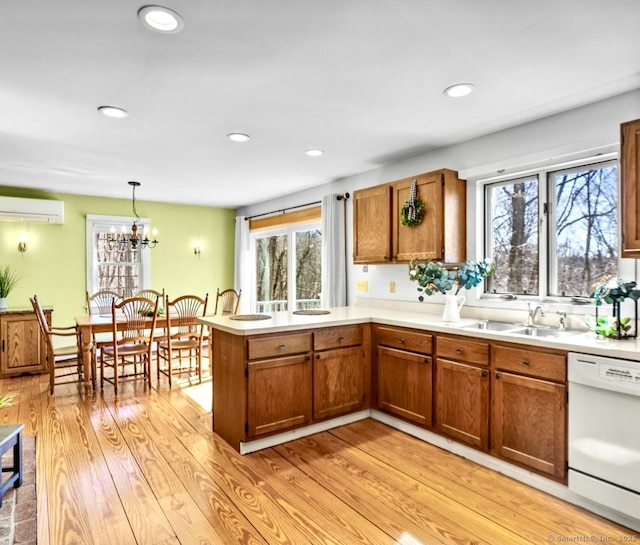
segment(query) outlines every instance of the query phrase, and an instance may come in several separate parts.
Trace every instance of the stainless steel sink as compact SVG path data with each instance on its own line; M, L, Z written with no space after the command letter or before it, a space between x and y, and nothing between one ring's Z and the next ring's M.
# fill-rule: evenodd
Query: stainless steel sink
M533 337L551 337L558 338L573 337L585 333L581 331L576 331L551 329L528 326L520 329L510 331L510 333L521 335L525 335Z
M518 329L522 329L524 327L521 325L488 320L485 320L480 322L464 326L465 329L476 329L494 331L506 331Z

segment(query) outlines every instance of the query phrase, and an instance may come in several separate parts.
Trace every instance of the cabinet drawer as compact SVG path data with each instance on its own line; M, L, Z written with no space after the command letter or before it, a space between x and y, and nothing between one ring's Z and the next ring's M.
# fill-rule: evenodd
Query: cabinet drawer
M310 332L294 334L286 334L247 339L248 360L269 358L301 353L310 352L312 347L312 337Z
M511 371L540 378L561 382L566 382L566 355L545 353L532 350L521 349L498 345L494 345L492 358L495 369Z
M314 350L318 351L336 348L361 345L363 341L363 331L361 325L353 325L355 326L337 327L319 329L314 332Z
M383 326L377 325L375 331L376 344L424 354L432 354L432 335L424 332L389 326Z
M481 365L488 365L489 361L489 344L485 342L468 340L469 339L458 337L450 337L438 336L436 349L438 357L469 363Z

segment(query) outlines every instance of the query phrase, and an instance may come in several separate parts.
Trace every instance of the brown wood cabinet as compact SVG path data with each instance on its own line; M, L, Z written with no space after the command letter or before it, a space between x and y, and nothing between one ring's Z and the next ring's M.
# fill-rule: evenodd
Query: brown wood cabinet
M387 184L360 190L354 192L353 216L354 220L353 259L354 263L382 263L391 261L391 186Z
M640 258L640 119L621 124L620 176L621 184L621 229L622 233L621 256L625 258Z
M353 326L325 328L314 330L313 391L313 420L320 420L357 411L368 406L368 397L370 379L368 350L363 345L364 339L370 342L369 325L357 325Z
M560 480L566 480L566 421L567 417L566 356L565 352L557 352L497 344L493 344L492 357L493 376L492 383L492 452L497 456Z
M0 312L0 377L6 377L26 373L40 373L46 371L46 343L40 330L36 315L32 312L18 311ZM51 311L46 309L45 313L49 322L51 319Z
M377 386L377 407L381 410L429 428L433 427L433 368L431 355L432 349L432 335L420 331L390 326L376 325L375 330L375 341L377 345L377 364L376 368Z
M410 178L393 183L393 206L392 259L398 262L408 262L413 259L443 261L448 263L463 262L466 258L466 185L454 171L444 169ZM417 197L424 202L424 219L418 226L402 226L402 207L409 197L411 182L416 179Z
M490 373L488 367L489 344L484 342L470 340L466 338L449 336L437 336L436 341L436 428L438 432L483 450L489 450L489 413Z
M354 192L354 263L408 262L412 259L437 260L451 263L464 261L466 257L466 185L453 170L443 169ZM424 202L424 219L419 225L411 227L401 225L401 210L409 195L411 183L415 178L417 185L417 197Z

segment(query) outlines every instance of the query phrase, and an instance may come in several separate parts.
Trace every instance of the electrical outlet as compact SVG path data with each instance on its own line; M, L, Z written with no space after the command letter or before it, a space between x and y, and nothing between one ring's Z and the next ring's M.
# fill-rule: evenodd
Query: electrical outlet
M390 281L389 284L389 292L391 293L395 293L396 291L396 285L395 281Z
M359 280L357 283L357 291L360 292L367 292L368 290L368 281L366 280Z

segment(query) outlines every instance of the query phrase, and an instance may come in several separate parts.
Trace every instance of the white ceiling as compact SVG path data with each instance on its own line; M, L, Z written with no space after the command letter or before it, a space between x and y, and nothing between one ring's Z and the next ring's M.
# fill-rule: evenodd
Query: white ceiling
M234 207L251 204L375 168L380 164L479 136L640 87L640 0L162 0L161 4L182 14L185 24L182 33L163 35L146 29L136 18L142 3L129 0L6 0L0 8L0 185L41 188L57 192L131 198L127 180L141 181L138 199ZM456 82L473 82L477 92L457 101L443 95L442 89ZM131 113L127 119L110 119L96 112L99 105L118 105ZM245 144L234 143L225 138L229 132L244 132L253 137ZM302 153L309 148L322 148L326 154L315 159Z

